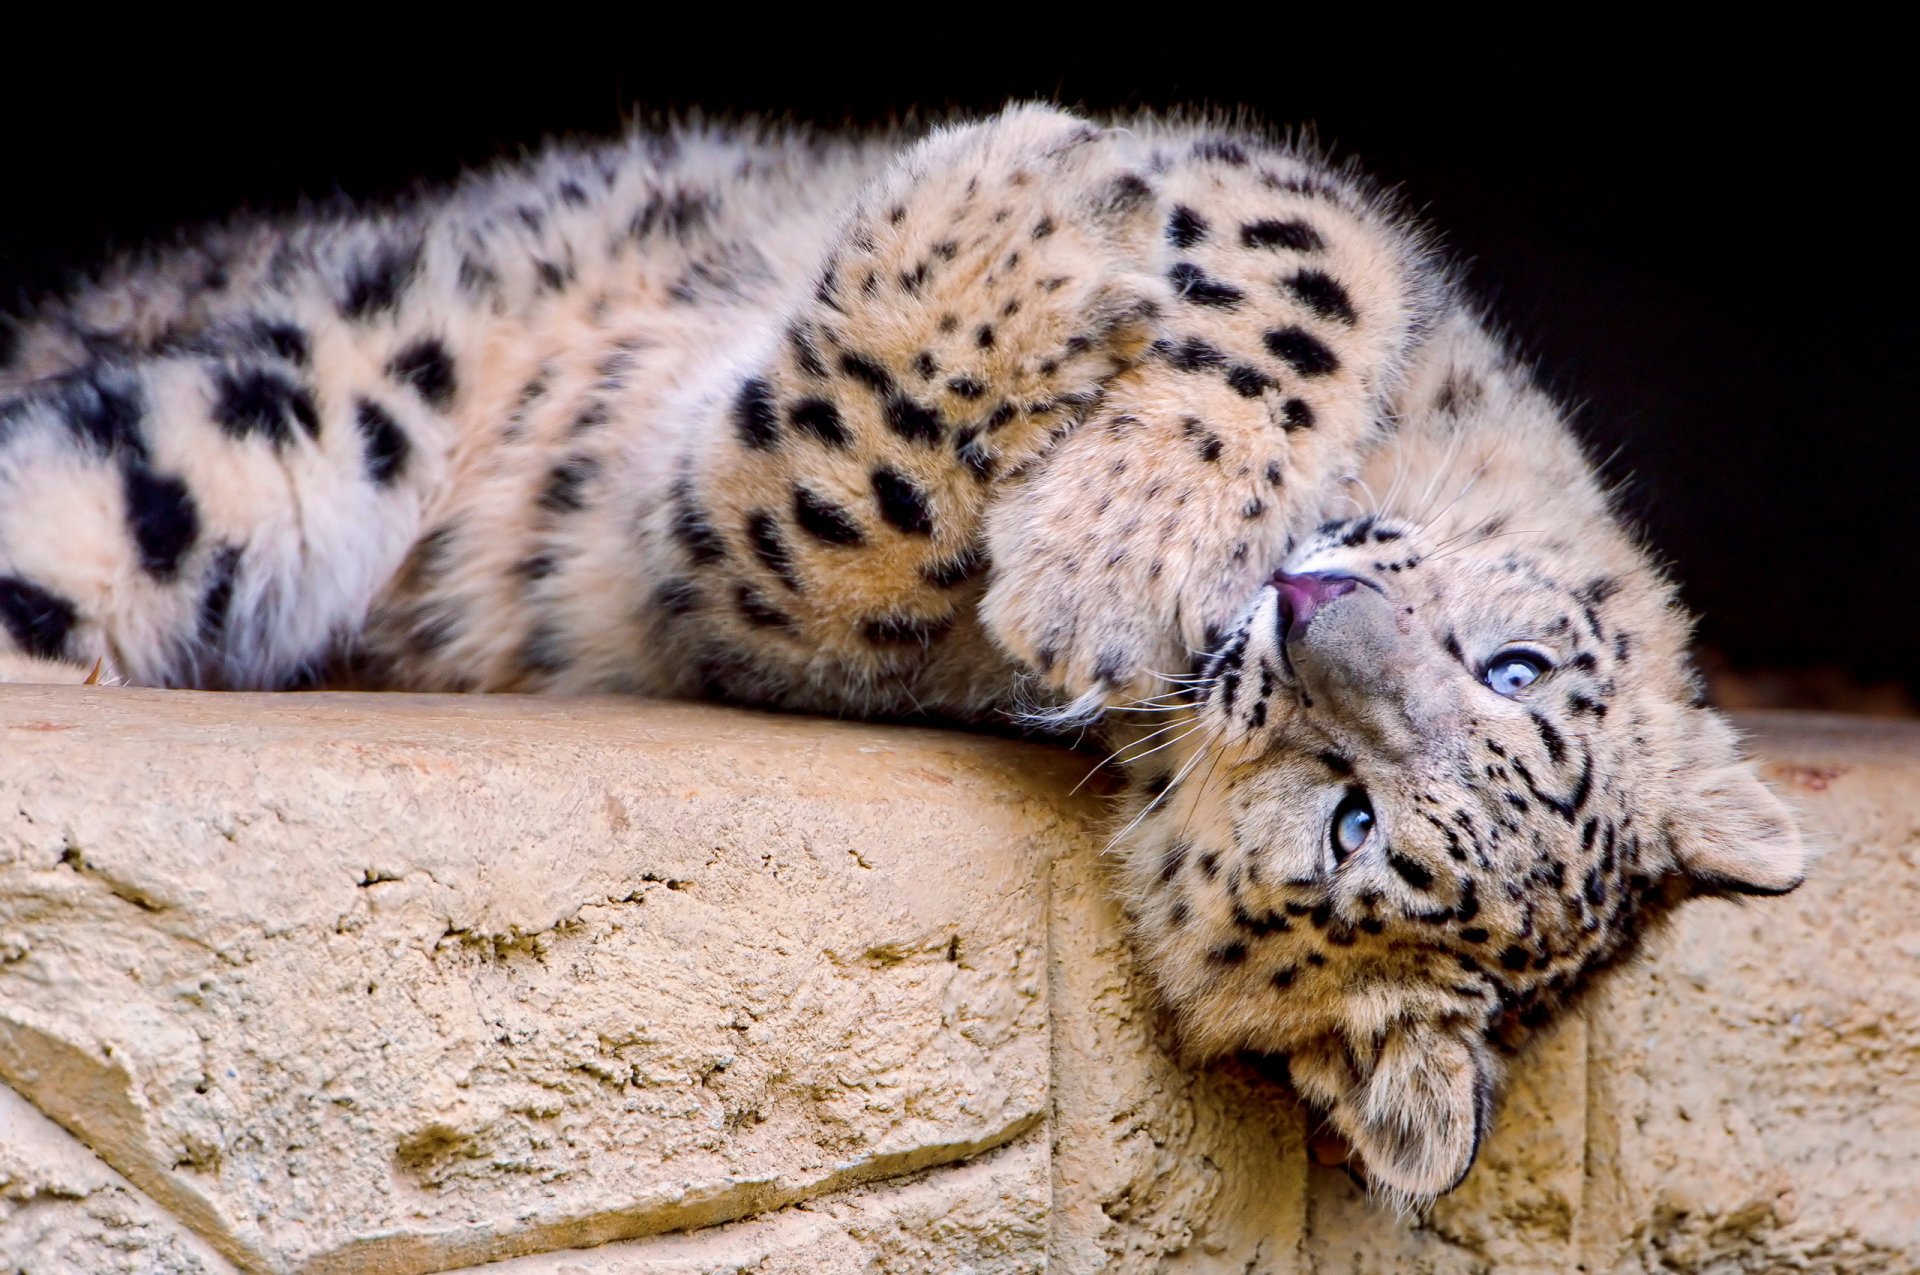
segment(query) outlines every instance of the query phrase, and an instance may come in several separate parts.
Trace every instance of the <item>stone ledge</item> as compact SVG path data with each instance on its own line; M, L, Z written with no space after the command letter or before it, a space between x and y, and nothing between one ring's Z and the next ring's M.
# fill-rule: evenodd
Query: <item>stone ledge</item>
M1834 852L1793 899L1750 908L1705 903L1687 911L1669 941L1519 1065L1495 1136L1467 1185L1416 1225L1368 1207L1340 1174L1307 1168L1300 1114L1282 1090L1238 1068L1191 1069L1174 1062L1099 881L1099 799L1067 795L1089 761L1054 750L956 734L623 701L198 694L0 687L0 1078L21 1096L0 1095L0 1259L31 1268L432 1272L512 1258L501 1272L887 1269L1064 1270L1863 1270L1920 1266L1920 932L1905 920L1920 870L1920 731L1806 717L1758 722L1758 746ZM50 1133L20 1098L70 1132L62 1176L30 1171Z

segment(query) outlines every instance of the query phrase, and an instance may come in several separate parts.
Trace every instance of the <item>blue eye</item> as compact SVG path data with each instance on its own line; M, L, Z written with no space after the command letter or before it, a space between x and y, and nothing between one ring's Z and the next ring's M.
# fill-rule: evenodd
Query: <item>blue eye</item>
M1376 821L1369 799L1362 789L1350 789L1335 812L1330 827L1330 838L1336 867L1367 844L1373 833Z
M1550 666L1546 660L1532 652L1521 650L1508 650L1498 654L1487 665L1483 679L1490 688L1503 696L1512 697L1533 684L1549 671Z

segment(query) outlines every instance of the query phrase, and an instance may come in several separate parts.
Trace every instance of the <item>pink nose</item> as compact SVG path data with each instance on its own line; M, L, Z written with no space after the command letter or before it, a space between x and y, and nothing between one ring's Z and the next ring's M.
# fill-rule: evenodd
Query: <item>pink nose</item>
M1352 577L1328 573L1290 574L1281 571L1270 579L1279 596L1278 634L1283 643L1299 638L1303 635L1316 612L1329 601L1353 591L1358 582Z

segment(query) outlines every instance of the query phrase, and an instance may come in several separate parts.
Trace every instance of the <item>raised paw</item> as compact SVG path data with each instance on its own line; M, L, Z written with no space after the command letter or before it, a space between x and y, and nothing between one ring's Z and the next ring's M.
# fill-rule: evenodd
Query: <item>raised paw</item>
M872 183L778 334L717 390L718 445L699 452L679 493L679 528L696 522L715 531L696 545L676 531L707 597L732 601L711 611L724 638L754 645L759 672L789 653L801 703L808 686L903 677L968 622L973 583L987 566L979 540L984 510L1098 402L1104 386L1147 356L1172 290L1148 251L1158 229L1153 186L1129 165L1124 139L1051 110L1018 110L983 124L934 134ZM764 653L769 632L782 642L774 656Z
M1363 197L1283 150L1219 145L1204 139L1152 150L1144 167L1156 174L1155 269L1172 293L1145 358L1106 386L1099 405L1080 430L1051 449L1028 480L989 514L988 545L997 569L982 615L998 640L1058 694L1089 710L1172 690L1284 557L1292 538L1310 527L1385 421L1385 396L1435 303L1436 286L1416 240Z

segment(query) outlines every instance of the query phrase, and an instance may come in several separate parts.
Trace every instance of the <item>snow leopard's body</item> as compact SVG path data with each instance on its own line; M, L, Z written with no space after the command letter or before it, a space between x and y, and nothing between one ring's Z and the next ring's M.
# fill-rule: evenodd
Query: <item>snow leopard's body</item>
M1248 129L1147 119L1108 129L1031 107L921 140L694 128L552 153L386 214L229 228L195 246L123 265L22 320L0 383L0 679L110 675L156 686L287 687L323 680L397 689L698 694L832 712L982 720L1038 705L1101 725L1131 760L1120 876L1148 963L1196 1050L1286 1053L1302 1094L1325 1108L1388 1189L1431 1196L1465 1172L1484 1127L1494 1039L1539 1022L1679 897L1701 889L1776 892L1798 881L1801 856L1788 824L1693 692L1671 590L1618 525L1558 413L1460 304L1420 236L1357 181ZM1520 641L1541 658L1538 686L1490 690L1488 662ZM1325 828L1359 792L1379 833L1330 857Z

